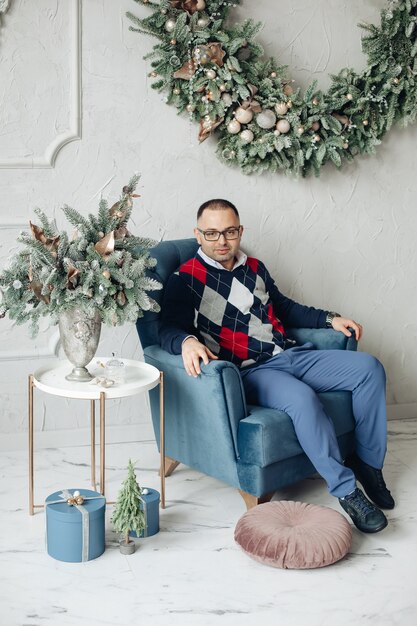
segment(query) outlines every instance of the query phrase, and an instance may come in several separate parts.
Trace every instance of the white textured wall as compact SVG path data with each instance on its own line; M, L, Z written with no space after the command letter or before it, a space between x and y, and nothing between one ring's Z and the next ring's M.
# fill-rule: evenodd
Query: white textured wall
M66 202L85 213L95 211L101 192L112 200L136 169L142 173L133 232L166 239L191 235L197 205L213 196L227 197L238 205L245 228L245 249L264 258L283 290L299 301L340 311L364 323L365 333L361 348L380 356L388 372L388 401L392 415L402 417L415 414L417 406L416 321L416 245L417 218L414 205L417 190L416 165L417 126L392 130L374 157L363 158L339 172L329 167L319 179L293 181L280 175L247 177L220 164L214 154L214 139L198 146L196 129L164 104L164 97L150 89L147 64L141 58L151 48L152 40L130 32L124 11L145 12L131 0L36 0L13 0L0 30L0 266L15 248L14 239L29 220L33 207L40 206L62 223L59 207ZM314 76L326 88L329 74L347 65L362 69L366 61L360 52L360 32L355 25L362 20L377 21L384 0L262 0L246 1L236 12L241 18L252 16L267 24L260 38L269 53L289 65L298 84L305 87ZM7 319L0 321L0 357L1 433L22 433L26 427L26 375L53 357L57 342L57 329L44 330L35 341L30 340L26 328L13 328ZM48 431L87 426L86 405L38 396L37 401L37 429ZM125 357L141 356L134 328L130 327L104 330L99 353L115 351ZM109 423L132 425L148 422L147 400L143 397L110 406Z

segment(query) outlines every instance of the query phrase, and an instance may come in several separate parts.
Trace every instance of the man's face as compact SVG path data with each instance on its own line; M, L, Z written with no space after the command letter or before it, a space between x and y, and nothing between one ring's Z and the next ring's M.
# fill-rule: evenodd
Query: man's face
M239 249L243 227L240 227L240 233L236 239L227 239L223 233L217 241L208 241L200 231L211 232L221 232L230 229L239 228L241 222L232 209L205 209L201 216L194 231L195 236L203 251L207 256L220 263L227 269L231 269L233 267L236 254Z

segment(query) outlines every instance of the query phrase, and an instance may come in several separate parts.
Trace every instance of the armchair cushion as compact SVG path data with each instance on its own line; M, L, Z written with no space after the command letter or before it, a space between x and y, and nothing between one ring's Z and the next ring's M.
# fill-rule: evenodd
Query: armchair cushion
M303 453L302 449L297 439L291 419L287 413L273 409L248 405L249 415L240 421L238 432L238 449L240 461L261 467L265 467L273 463L287 459ZM337 437L353 430L355 424L352 409L351 392L328 392L318 395L328 415L332 416Z

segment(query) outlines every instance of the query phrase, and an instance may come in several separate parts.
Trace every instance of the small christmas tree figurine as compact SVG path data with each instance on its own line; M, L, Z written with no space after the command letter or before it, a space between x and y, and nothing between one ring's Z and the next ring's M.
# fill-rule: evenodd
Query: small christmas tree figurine
M135 548L135 544L133 540L129 540L129 531L135 531L138 537L145 528L145 517L143 512L140 507L141 489L137 483L134 466L131 459L129 459L128 466L128 475L119 492L113 515L111 521L117 533L124 534L124 539L120 544L121 551L125 554L130 554L134 552Z

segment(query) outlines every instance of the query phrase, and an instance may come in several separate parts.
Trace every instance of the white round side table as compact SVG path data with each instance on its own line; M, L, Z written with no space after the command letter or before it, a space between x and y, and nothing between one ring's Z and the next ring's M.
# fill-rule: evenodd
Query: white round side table
M99 400L100 417L100 494L105 495L105 417L106 399L124 398L148 391L159 385L160 389L160 462L161 496L161 507L165 509L165 430L164 407L163 373L153 366L143 362L124 358L124 381L107 388L88 382L76 382L66 380L65 376L71 372L73 366L69 361L65 360L56 361L41 368L29 376L29 401L28 405L29 427L29 514L33 516L35 508L43 508L44 505L34 504L34 449L33 426L34 398L33 391L35 387L47 394L69 398L90 400L91 436L91 480L94 491L96 489L95 430L95 401ZM112 357L95 357L88 366L89 372L95 377L103 376L103 369L102 364L107 362Z

